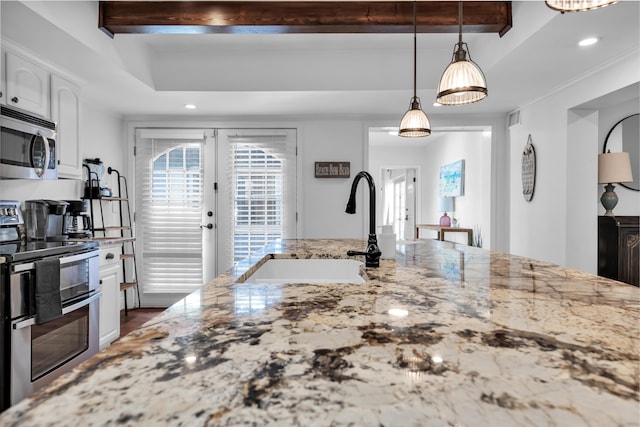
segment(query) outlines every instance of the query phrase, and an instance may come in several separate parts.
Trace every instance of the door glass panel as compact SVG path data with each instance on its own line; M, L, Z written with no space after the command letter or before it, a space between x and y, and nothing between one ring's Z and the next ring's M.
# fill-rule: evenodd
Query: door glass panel
M3 127L1 136L2 142L2 151L1 155L2 163L11 165L27 167L31 167L30 154L30 143L32 135L16 130Z
M240 261L256 250L270 242L283 237L284 227L282 220L282 211L284 180L284 159L278 158L255 145L238 143L233 145L233 164L234 212L233 259L235 264Z
M139 177L136 181L137 201L137 213L141 219L136 222L137 236L142 247L140 262L142 268L139 280L145 293L157 293L190 292L203 284L203 232L201 228L204 205L204 140L168 138L150 138L137 140L136 166ZM181 131L175 130L174 135Z
M58 319L39 325L31 326L32 351L31 380L34 381L41 377L87 350L89 346L89 305L70 313Z
M45 164L47 152L47 148L45 144L45 140L42 136L34 135L32 139L31 145L32 165L35 169L44 169L47 164Z
M218 261L220 270L227 270L251 254L273 241L286 238L296 238L296 129L226 129L219 132L219 175L227 177L219 192L219 240L218 244L219 252Z

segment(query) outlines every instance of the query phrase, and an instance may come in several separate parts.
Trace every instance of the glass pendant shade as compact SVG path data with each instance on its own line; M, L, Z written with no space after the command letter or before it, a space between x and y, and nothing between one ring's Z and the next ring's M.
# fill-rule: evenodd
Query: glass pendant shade
M402 137L425 137L430 135L431 131L430 122L426 114L421 110L419 98L413 97L411 101L410 109L405 113L401 120L398 135Z
M436 100L439 104L446 105L460 105L467 104L479 101L486 97L488 92L485 76L479 67L469 58L467 59L466 43L458 43L452 61L445 70L439 82Z
M611 5L618 2L618 0L546 0L547 7L562 12L574 12L587 11Z
M467 44L462 41L463 5L463 1L458 1L458 10L459 40L454 47L454 51L452 60L445 70L440 80L436 97L436 102L442 105L461 105L473 103L481 100L487 96L488 92L485 76L479 67L471 59Z

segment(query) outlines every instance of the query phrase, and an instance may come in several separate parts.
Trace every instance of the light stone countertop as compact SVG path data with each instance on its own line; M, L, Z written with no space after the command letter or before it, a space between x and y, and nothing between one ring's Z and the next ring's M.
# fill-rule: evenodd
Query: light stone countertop
M367 283L359 285L260 284L236 283L246 268L266 257L345 258L346 249L364 249L361 240L302 240L278 242L234 271L217 278L43 390L0 415L0 425L31 426L66 426L133 425L156 426L272 425L459 426L640 426L640 291L636 287L543 262L445 242L426 240L398 247L396 260L381 260L380 269L366 268Z

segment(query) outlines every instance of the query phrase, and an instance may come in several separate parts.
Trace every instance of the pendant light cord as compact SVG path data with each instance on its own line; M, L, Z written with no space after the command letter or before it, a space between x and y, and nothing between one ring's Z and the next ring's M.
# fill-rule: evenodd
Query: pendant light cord
M416 34L417 30L416 17L417 1L414 1L413 15L414 33L414 98L418 97L417 96L417 64L417 38Z
M461 46L462 42L462 12L463 4L462 0L460 0L459 3L458 13L459 29L459 43Z

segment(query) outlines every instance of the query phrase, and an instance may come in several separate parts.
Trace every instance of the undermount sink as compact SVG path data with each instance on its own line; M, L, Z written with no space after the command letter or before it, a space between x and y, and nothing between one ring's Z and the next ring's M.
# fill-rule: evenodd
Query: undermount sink
M337 283L360 284L365 283L365 279L360 274L362 263L356 260L342 259L270 259L261 266L249 277L243 283L299 283L314 284Z

